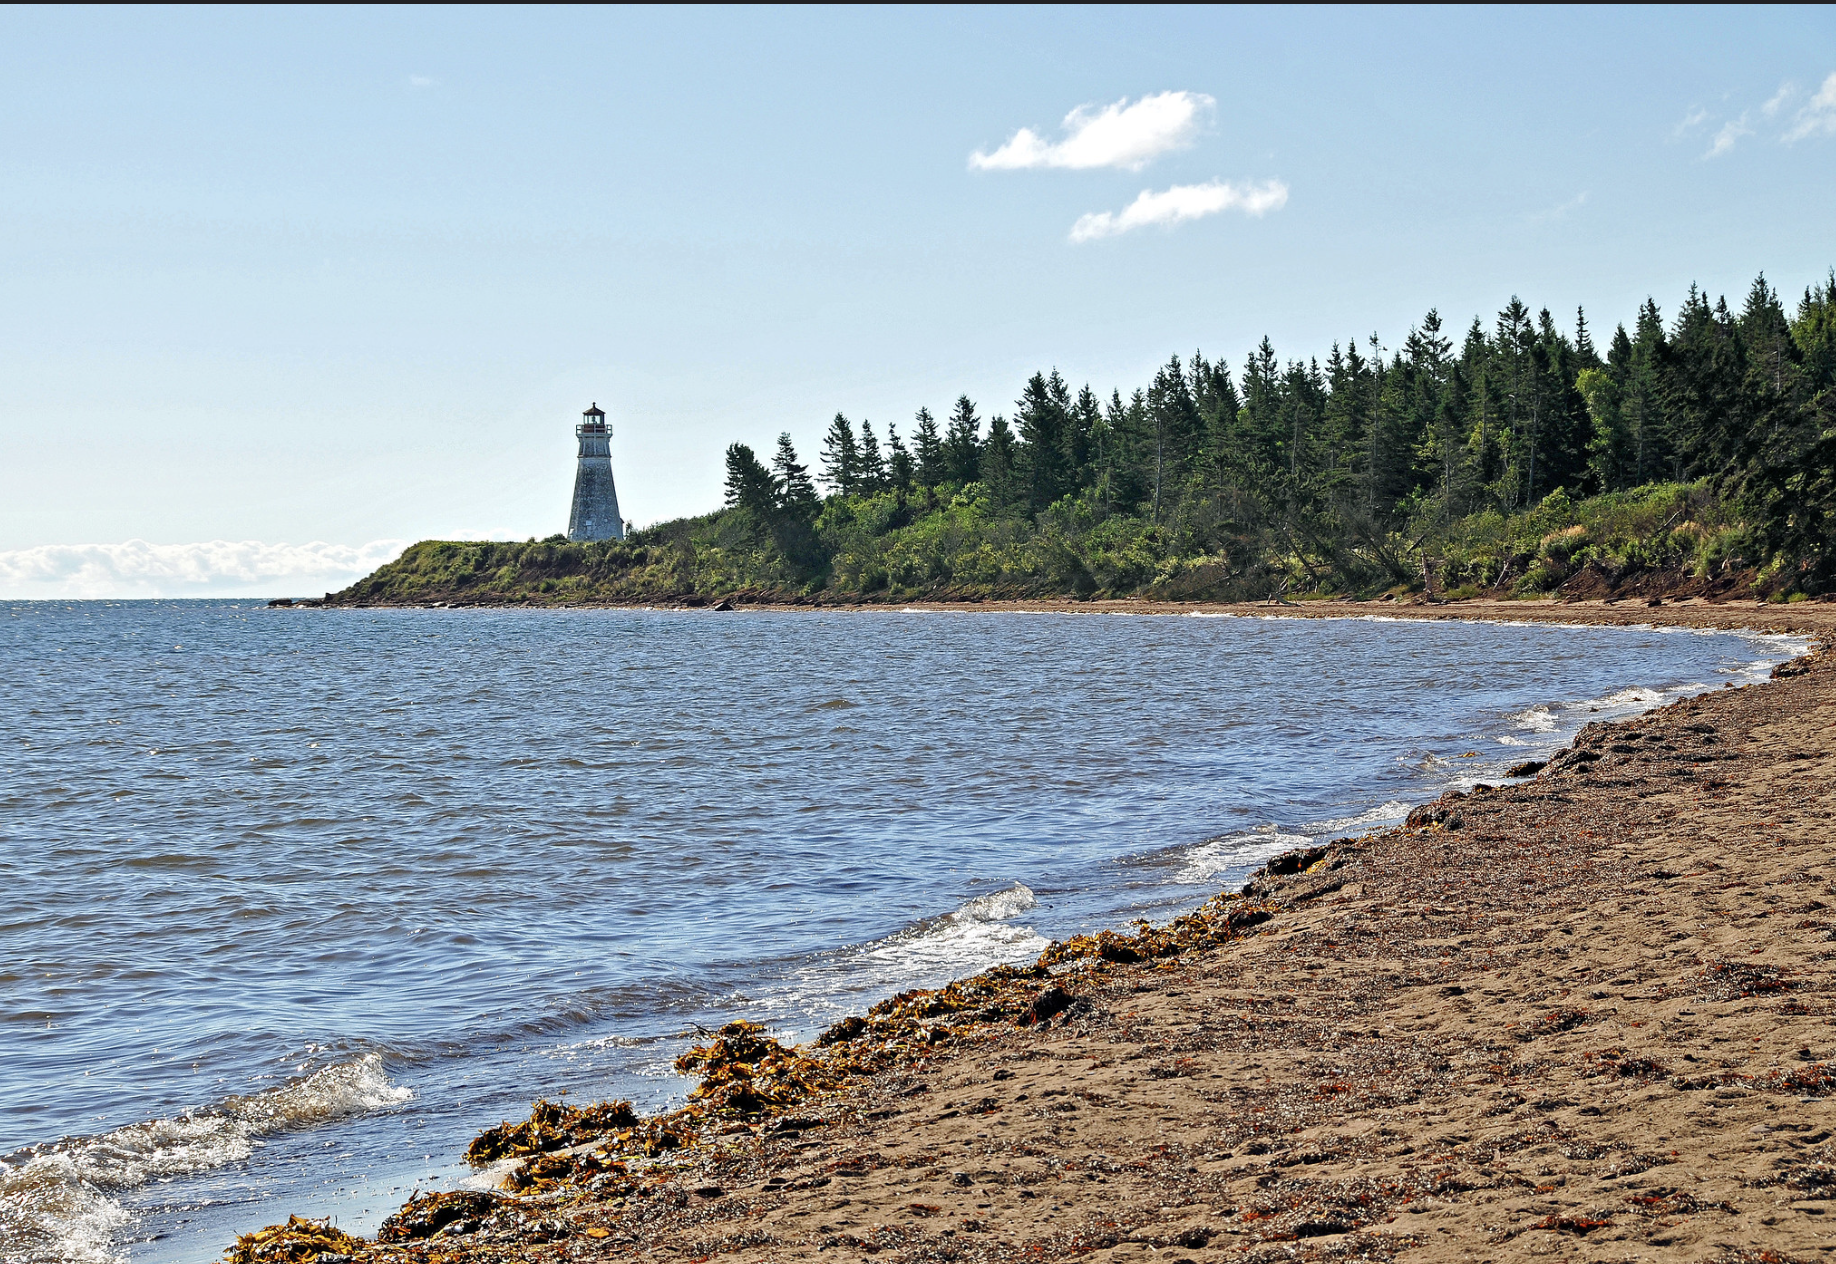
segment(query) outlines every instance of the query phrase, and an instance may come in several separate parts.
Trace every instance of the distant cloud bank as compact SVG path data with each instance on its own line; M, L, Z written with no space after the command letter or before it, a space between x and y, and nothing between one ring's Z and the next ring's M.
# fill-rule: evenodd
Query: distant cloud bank
M121 544L53 545L0 552L0 598L125 598L265 596L313 596L345 586L399 555L409 542L401 540L377 540L357 547L316 542L298 545L222 540L185 544L158 544L135 539Z
M1161 154L1189 143L1197 130L1201 116L1216 104L1213 98L1200 92L1170 91L1144 97L1131 104L1126 98L1095 110L1084 104L1074 109L1063 119L1064 140L1051 143L1029 128L1020 128L1008 142L991 153L977 151L970 156L970 167L980 170L1010 170L1036 168L1090 169L1111 167L1137 171Z
M1089 213L1080 217L1071 228L1070 239L1079 242L1113 236L1146 226L1170 226L1235 208L1254 217L1285 206L1289 193L1288 185L1278 179L1240 185L1215 180L1203 184L1171 187L1161 192L1145 190L1123 211Z

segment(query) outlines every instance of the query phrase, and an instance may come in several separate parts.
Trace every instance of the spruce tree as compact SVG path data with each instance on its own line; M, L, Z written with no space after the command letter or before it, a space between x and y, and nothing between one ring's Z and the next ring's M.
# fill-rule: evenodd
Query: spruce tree
M1092 466L1097 433L1103 424L1101 403L1087 382L1079 391L1075 401L1068 411L1063 439L1067 475L1071 489L1081 491L1092 484Z
M1597 368L1601 366L1601 361L1592 340L1584 309L1578 305L1576 313L1576 335L1574 344L1578 362L1578 370L1582 368Z
M819 501L815 486L806 467L799 460L789 435L787 431L779 436L773 466L779 489L779 504L782 509L800 517L814 517Z
M911 455L903 443L894 426L888 423L888 451L887 468L889 485L895 490L901 493L909 492L913 486L914 463Z
M976 481L981 477L981 455L980 422L975 405L967 395L959 397L948 421L944 444L944 454L949 480L960 484Z
M936 486L949 478L945 451L936 423L928 408L922 407L916 412L913 445L917 482L926 487Z
M1019 485L1020 473L1018 469L1019 444L1005 417L994 413L990 419L990 433L982 454L980 480L988 490L996 508L1006 508L1024 500L1026 495Z
M833 492L845 497L855 495L859 489L860 475L860 455L852 426L844 415L838 411L825 435L823 455L824 480Z
M1624 392L1624 407L1632 436L1633 456L1632 485L1640 485L1663 477L1672 466L1671 426L1665 402L1664 373L1670 350L1659 308L1649 296L1638 314L1633 338L1630 344L1627 380Z
M1129 513L1141 513L1152 503L1152 447L1145 392L1137 388L1126 403L1121 399L1118 391L1114 391L1104 416L1111 446L1109 491L1106 499L1117 508Z
M734 443L726 450L726 502L729 507L748 511L761 529L770 525L777 500L778 486L772 475L758 460L752 449L745 444Z
M869 422L864 419L860 425L858 460L859 492L863 494L871 494L885 489L888 481L886 467L879 444Z
M1063 489L1065 460L1063 434L1067 419L1063 408L1045 374L1036 372L1028 381L1016 406L1020 444L1019 460L1026 481L1029 511L1036 513L1057 500ZM1052 377L1063 388L1055 369Z

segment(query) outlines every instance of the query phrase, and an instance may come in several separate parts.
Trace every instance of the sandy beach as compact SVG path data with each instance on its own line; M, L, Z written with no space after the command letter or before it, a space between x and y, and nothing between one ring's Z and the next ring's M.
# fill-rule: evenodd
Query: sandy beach
M708 1080L684 1113L647 1123L616 1112L486 1135L480 1183L509 1186L419 1199L397 1214L373 1243L302 1226L243 1239L243 1258L446 1260L1280 1260L1317 1258L1811 1260L1836 1248L1836 967L1836 872L1830 857L1836 657L1820 649L1763 686L1710 693L1614 726L1593 725L1533 778L1423 805L1406 826L1291 855L1178 925L1061 944L1033 970L999 970L935 993L905 994L802 1050L782 1050L760 1032L728 1028L693 1069ZM1442 607L1339 603L1212 609L1245 614L1490 618L1751 628L1830 638L1836 606L1468 602Z

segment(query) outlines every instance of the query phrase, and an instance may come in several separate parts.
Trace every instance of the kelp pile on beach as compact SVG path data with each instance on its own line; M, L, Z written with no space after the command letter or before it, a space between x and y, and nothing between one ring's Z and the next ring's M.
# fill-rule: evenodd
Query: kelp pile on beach
M481 1133L468 1148L465 1159L476 1166L507 1157L531 1155L578 1144L590 1138L636 1127L640 1121L628 1101L617 1101L580 1108L539 1100L533 1105L530 1118L519 1124L505 1123Z
M844 1018L823 1032L808 1050L783 1045L756 1022L732 1021L674 1060L677 1073L700 1077L683 1108L643 1121L622 1101L575 1108L539 1100L526 1122L502 1124L481 1134L466 1152L477 1167L509 1157L527 1157L504 1181L506 1188L533 1190L603 1182L616 1156L653 1158L713 1136L781 1134L823 1125L821 1120L787 1118L788 1112L838 1095L888 1067L923 1056L935 1046L968 1037L987 1024L1046 1026L1076 1009L1076 998L1052 980L1071 966L1152 961L1212 948L1253 930L1276 913L1274 904L1222 894L1163 927L1137 921L1133 935L1108 931L1052 943L1032 967L1000 966L935 989L913 989L878 1002L864 1015ZM1321 847L1308 859L1311 864L1327 851Z
M349 1258L365 1247L364 1242L332 1226L328 1220L313 1220L294 1215L283 1225L270 1226L239 1237L225 1258L243 1264L303 1264L328 1257Z
M904 991L831 1026L808 1048L785 1046L756 1022L732 1021L675 1059L677 1072L700 1077L682 1108L649 1118L640 1117L627 1100L576 1106L538 1099L526 1120L485 1129L468 1148L465 1158L476 1168L509 1163L496 1191L462 1190L417 1196L384 1222L373 1245L299 1216L239 1238L226 1256L230 1264L322 1264L416 1242L480 1245L535 1242L570 1236L577 1231L553 1213L552 1197L590 1196L603 1205L643 1199L668 1187L668 1154L717 1140L786 1137L831 1124L824 1111L846 1108L846 1094L889 1068L923 1059L940 1046L976 1039L994 1027L1045 1027L1074 1020L1088 1004L1066 987L1081 973L1101 973L1110 966L1152 962L1208 950L1252 932L1278 911L1270 902L1225 894L1162 927L1138 921L1133 933L1101 932L1052 943L1032 966L999 966L940 988ZM1305 858L1312 865L1327 851L1321 847ZM602 1228L581 1231L598 1238L610 1232ZM542 1207L523 1200L546 1195Z

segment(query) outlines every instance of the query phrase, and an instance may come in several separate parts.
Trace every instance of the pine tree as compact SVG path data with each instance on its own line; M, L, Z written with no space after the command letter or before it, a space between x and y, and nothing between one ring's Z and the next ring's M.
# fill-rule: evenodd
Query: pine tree
M1067 476L1071 489L1080 490L1091 485L1091 472L1097 433L1103 423L1102 406L1087 382L1081 389L1067 413L1063 442Z
M1632 437L1633 454L1632 483L1637 486L1662 477L1672 466L1671 428L1664 398L1663 375L1670 351L1659 309L1649 296L1637 315L1635 333L1629 347L1627 374L1623 394L1623 405Z
M1148 421L1145 392L1137 387L1126 404L1115 391L1104 415L1111 445L1109 502L1125 512L1137 513L1150 506L1153 486L1151 428Z
M852 427L845 416L837 412L825 436L823 457L824 479L833 493L846 497L858 493L860 480L860 454Z
M1505 466L1500 489L1504 506L1508 511L1520 508L1529 492L1525 474L1530 462L1534 380L1529 356L1535 332L1527 307L1515 294L1499 313L1495 325L1492 360L1497 367L1497 382L1502 393L1504 434L1503 451Z
M798 516L814 517L819 501L815 486L806 467L799 460L789 435L786 431L779 436L772 467L777 479L779 490L779 505L782 510Z
M1576 335L1574 344L1578 362L1578 369L1597 368L1602 364L1592 340L1584 309L1578 305L1576 313Z
M889 484L896 492L905 493L912 489L914 476L914 463L911 455L903 443L894 426L888 423L888 453L887 467Z
M1212 364L1195 352L1191 374L1194 399L1203 427L1202 451L1204 467L1210 481L1213 501L1218 508L1223 508L1234 468L1238 462L1238 437L1241 425L1241 401L1226 362L1221 359Z
M1768 554L1798 562L1798 583L1807 591L1836 592L1836 271L1824 283L1807 289L1789 325L1795 364L1778 370L1776 379L1790 405L1772 420L1748 470L1742 498L1752 511L1760 541ZM1762 376L1767 368L1763 356L1755 356L1757 373Z
M1281 400L1279 363L1269 339L1265 335L1256 350L1246 360L1243 373L1244 457L1249 468L1262 473L1286 464L1282 459L1282 439L1286 431Z
M949 479L959 484L977 481L981 475L981 455L980 422L974 403L965 395L960 396L948 421L944 444L944 453Z
M1598 359L1594 356L1583 357L1581 350L1556 328L1552 320L1546 320L1538 339L1543 343L1545 418L1543 429L1542 486L1550 491L1560 488L1573 495L1585 494L1590 478L1588 457L1593 429L1591 414L1578 387L1578 375ZM1580 329L1585 333L1584 317Z
M1153 519L1161 522L1169 488L1182 487L1187 468L1202 432L1202 423L1179 357L1173 356L1156 374L1147 392L1148 416L1153 435Z
M734 443L726 450L726 502L729 507L750 512L759 527L768 526L772 519L779 491L777 481L758 460L752 449L744 444Z
M996 506L1002 509L1023 500L1026 493L1018 487L1019 475L1018 464L1019 444L1005 417L995 413L990 419L990 433L982 454L980 481L987 487Z
M927 487L936 486L949 478L945 451L936 423L928 408L922 407L916 413L913 446L916 463L917 482Z
M864 419L860 425L858 453L859 489L860 494L871 494L885 489L888 483L887 471L880 447L869 422Z
M1015 407L1021 445L1020 459L1027 485L1029 511L1036 513L1055 502L1063 490L1065 462L1063 436L1066 421L1065 410L1044 374L1036 372L1028 381ZM1055 369L1052 378L1062 387Z

